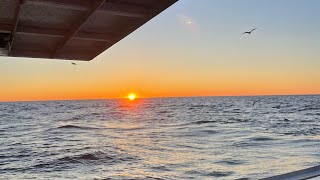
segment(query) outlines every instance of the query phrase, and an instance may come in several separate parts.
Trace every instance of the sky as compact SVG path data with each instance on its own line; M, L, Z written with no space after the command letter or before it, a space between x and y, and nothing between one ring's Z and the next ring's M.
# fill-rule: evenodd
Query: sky
M121 98L132 92L143 98L162 97L207 96L276 95L305 94L320 94L320 25L319 21L320 13L320 0L200 0L181 0L121 41L104 52L90 62L77 62L77 66L73 66L70 61L59 61L44 59L12 58L0 57L0 101L58 100L69 99L86 99ZM260 28L250 36L241 34L253 28Z

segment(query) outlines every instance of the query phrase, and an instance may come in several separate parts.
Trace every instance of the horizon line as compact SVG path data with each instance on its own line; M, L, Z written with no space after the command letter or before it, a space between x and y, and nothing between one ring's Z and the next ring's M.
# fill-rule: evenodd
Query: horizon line
M309 93L311 94L270 94L250 95L218 95L200 96L202 95L196 96L165 96L145 97L140 97L136 99L157 99L176 98L192 98L211 97L258 97L277 96L319 96L320 94L316 93L316 94ZM45 102L64 101L85 101L104 100L115 100L126 99L125 97L119 98L121 97L113 98L109 98L105 97L107 98L93 98L73 99L54 99L34 100L22 100L4 101L0 101L0 103L18 103L37 102Z

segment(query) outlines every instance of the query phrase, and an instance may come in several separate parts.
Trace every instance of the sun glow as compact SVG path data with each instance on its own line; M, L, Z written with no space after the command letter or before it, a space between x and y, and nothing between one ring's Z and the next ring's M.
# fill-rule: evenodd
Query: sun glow
M130 93L127 98L132 101L136 99L136 95L134 93Z

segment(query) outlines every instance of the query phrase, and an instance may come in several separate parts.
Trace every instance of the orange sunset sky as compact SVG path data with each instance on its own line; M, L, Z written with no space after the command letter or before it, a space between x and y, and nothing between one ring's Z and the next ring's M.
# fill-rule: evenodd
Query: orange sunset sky
M184 0L178 2L158 16L90 62L77 62L77 66L70 65L72 61L61 61L41 59L15 58L0 57L0 101L48 100L118 98L126 97L130 92L134 92L140 97L213 96L244 95L311 94L320 94L320 24L318 23L320 15L318 8L320 4L318 0L301 1L297 0L264 0L258 1L252 0L240 1L220 0L204 0L199 3L193 0ZM259 27L257 31L250 36L240 34L255 27Z

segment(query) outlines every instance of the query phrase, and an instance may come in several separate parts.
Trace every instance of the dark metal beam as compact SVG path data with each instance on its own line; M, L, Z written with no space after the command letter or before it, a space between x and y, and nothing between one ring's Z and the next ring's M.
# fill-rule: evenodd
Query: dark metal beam
M113 38L114 37L110 34L105 34L92 32L88 32L80 31L82 32L78 32L74 37L74 38L82 40L95 41L112 42Z
M35 46L31 49L26 49L16 48L12 50L12 52L11 56L14 57L24 57L41 58L45 58L50 59L50 51L40 50L38 49L40 48L35 48L38 46ZM80 60L87 61L93 59L93 57L90 53L90 52L74 50L72 51L64 52L64 53L57 55L58 59L72 60Z
M124 3L119 3L105 2L98 10L98 12L106 13L114 15L121 16L139 18L143 18L148 15L148 8L137 5ZM28 5L29 4L38 5L52 7L62 8L66 9L82 11L86 11L90 9L90 2L93 0L27 0Z
M26 0L26 3L34 5L46 6L51 7L61 8L66 9L84 11L89 10L92 2L92 0Z
M25 50L17 49L13 49L10 56L17 57L23 57L40 58L49 58L50 54L50 52L40 51Z
M54 58L60 49L61 50L74 36L82 27L94 13L94 12L104 4L106 0L100 0L98 1L93 1L93 5L91 9L86 12L84 16L81 17L79 21L75 23L66 35L64 39L60 42L53 52L51 56L51 58Z
M16 30L16 34L25 35L43 36L52 37L64 38L66 33L66 30L50 28L38 27L19 25ZM82 40L95 41L108 42L112 42L113 36L112 34L98 33L94 32L82 31L78 31L73 38ZM0 32L7 33L11 33L12 27L13 26L8 24L2 23L0 23Z
M12 25L4 23L0 23L0 32L3 33L11 33L12 29Z
M104 4L99 8L99 12L104 13L105 13L117 16L121 16L137 18L144 18L150 13L149 10L144 7L137 5L121 3L112 3L108 2Z
M19 18L21 7L24 2L23 0L16 0L16 6L14 14L14 25L12 29L11 36L11 40L9 45L8 54L9 56L11 53L11 52L14 42L16 33L17 25L18 27Z
M64 38L66 33L66 31L65 30L49 28L21 26L17 28L17 34L28 35L42 36L53 37ZM81 40L96 41L107 42L111 42L112 40L112 35L110 34L104 34L100 33L90 32L78 31L73 37L73 38ZM0 30L1 32L1 28Z

